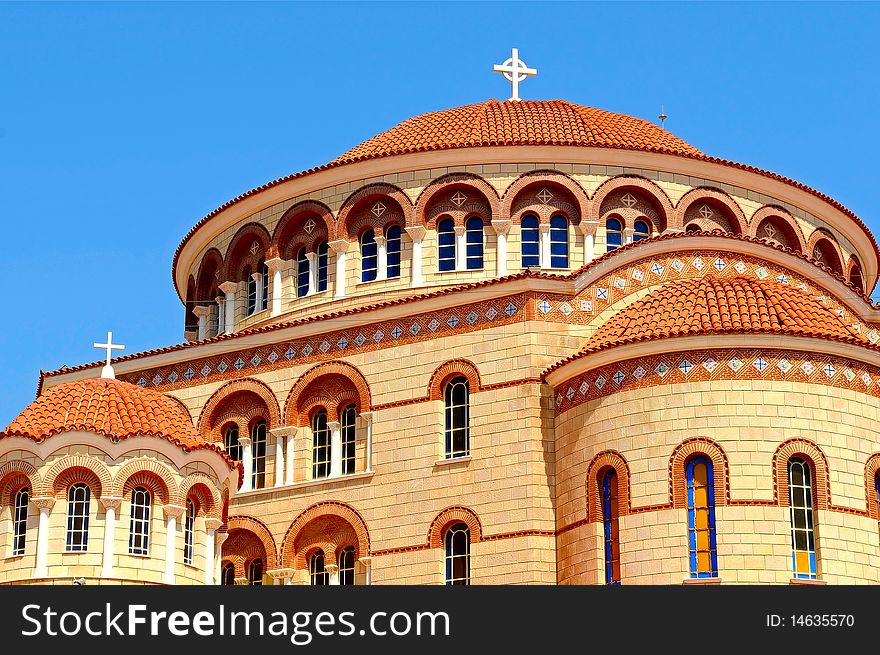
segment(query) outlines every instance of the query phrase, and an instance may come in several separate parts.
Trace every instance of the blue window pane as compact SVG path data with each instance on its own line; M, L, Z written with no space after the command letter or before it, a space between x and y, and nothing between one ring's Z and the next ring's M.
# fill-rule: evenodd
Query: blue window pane
M401 242L401 228L395 225L388 228L385 233L387 240L387 278L394 278L400 276Z
M303 297L307 295L309 286L310 271L308 258L306 256L306 248L301 248L298 252L296 257L297 273L296 277L297 283L297 297Z
M521 256L523 268L540 266L538 218L531 215L525 215L521 221Z
M602 498L602 511L604 538L604 555L606 584L613 585L620 585L620 560L618 515L619 517L618 498L618 481L616 471L612 468L603 477L601 486Z
M317 291L327 291L328 275L328 241L322 241L317 248L318 260L318 287Z
M452 219L445 219L438 224L438 267L440 271L450 271L455 270L455 240L454 225Z
M651 228L646 222L642 221L636 221L634 224L634 230L633 241L639 241L648 238L651 234Z
M556 268L568 268L568 263L569 246L568 241L568 222L566 218L562 216L555 216L551 218L550 229L551 267Z
M622 234L622 224L617 219L608 219L606 222L606 236L607 252L623 245Z
M375 280L377 276L377 245L375 239L373 230L366 230L361 237L361 257L362 281L365 282Z
M482 220L478 217L471 217L466 224L466 268L470 270L477 270L483 268L484 233Z
M697 456L688 461L686 468L687 504L689 547L689 560L691 577L700 578L717 577L718 573L716 548L714 471L710 458L703 456Z

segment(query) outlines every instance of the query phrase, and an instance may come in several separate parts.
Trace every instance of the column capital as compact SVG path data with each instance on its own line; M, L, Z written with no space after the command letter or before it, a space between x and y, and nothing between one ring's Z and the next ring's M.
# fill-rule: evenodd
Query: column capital
M306 252L305 255L306 259L312 264L316 261L318 256L317 253L313 252Z
M234 294L238 289L240 283L228 281L218 285L218 288L226 294Z
M409 226L404 228L407 233L413 241L420 241L423 239L427 232L426 228L423 226Z
M249 585L250 583L248 578L247 577L244 577L240 578L235 578L234 581L234 585Z
M331 251L336 254L345 253L348 249L350 245L349 241L345 239L338 239L340 240L329 241L328 246Z
M211 311L211 307L207 305L196 305L192 310L193 314L200 318L207 317Z
M171 517L178 518L186 511L186 507L182 506L170 504L167 504L162 507L165 518L167 519Z
M365 566L370 566L372 561L372 557L370 556L359 557L358 562L359 562Z
M283 269L286 264L286 260L284 260L279 257L276 257L271 259L266 260L265 263L270 273L273 274L278 271Z
M538 227L539 228L539 232L544 233L549 233L551 228L551 227L549 223L540 223Z
M595 234L600 224L598 221L588 221L582 220L577 227L581 234Z
M124 499L122 497L104 496L98 499L101 505L106 509L119 510Z
M375 235L374 238L376 243L378 247L385 247L387 244L387 239L388 238L383 235Z
M338 573L339 569L338 565L334 564L325 564L325 571L330 575L334 575Z
M284 437L295 436L298 430L298 426L282 426L269 430L269 434L270 434L276 437Z
M279 569L270 570L266 571L266 575L273 580L278 579L283 579L292 577L294 574L294 569L290 568L283 568Z
M360 417L368 421L372 421L373 420L375 416L375 412L371 411L365 411L360 413Z
M248 447L251 446L252 441L250 437L239 437L238 441L240 446L244 447Z
M223 543L227 540L228 536L228 532L216 532L215 537L216 546L219 550L221 548Z
M465 226L463 225L457 225L453 227L454 232L458 238L465 234Z
M254 271L256 272L251 273L251 277L254 281L259 282L262 278L262 272L258 271Z
M41 510L46 509L51 510L57 500L53 497L36 497L30 499L30 503L35 507Z
M222 527L223 523L222 519L214 518L205 518L205 524L206 530L211 530L215 531Z
M338 421L328 421L327 425L328 429L333 430L339 430L342 424Z
M512 224L512 220L501 220L497 219L490 222L490 223L496 234L502 234L507 235L509 232Z
M635 234L635 229L631 227L626 227L628 228L624 228L624 232L627 236L631 237Z

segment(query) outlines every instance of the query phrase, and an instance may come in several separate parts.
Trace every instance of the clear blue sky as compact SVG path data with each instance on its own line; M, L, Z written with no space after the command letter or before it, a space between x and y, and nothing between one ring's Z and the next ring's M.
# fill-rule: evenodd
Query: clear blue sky
M111 329L129 354L182 341L183 311L169 275L173 252L186 231L205 214L244 191L280 176L327 162L355 144L415 114L507 96L509 86L490 69L515 47L540 74L522 85L521 95L533 99L559 98L654 120L663 102L669 130L707 153L777 171L827 193L857 213L876 233L880 224L880 190L876 164L880 4L735 4L365 3L349 4L132 4L0 4L0 210L6 266L0 334L0 428L33 400L39 371L98 360L92 345Z

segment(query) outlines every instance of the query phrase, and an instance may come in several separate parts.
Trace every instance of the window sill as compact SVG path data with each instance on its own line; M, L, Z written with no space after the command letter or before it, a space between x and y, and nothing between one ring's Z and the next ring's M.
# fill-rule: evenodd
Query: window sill
M378 279L366 281L361 280L356 283L356 287L366 286L384 282L398 282L403 278L399 275L392 277L387 277L382 279Z
M450 466L462 463L466 464L472 461L472 457L469 453L468 455L456 457L446 458L439 460L437 460L434 464L435 467L441 467Z
M796 578L792 578L789 582L790 585L818 586L822 586L827 585L827 581L815 579Z
M255 496L285 490L297 490L315 486L324 486L339 483L343 483L354 480L368 480L372 478L375 473L375 470L345 475L335 477L331 477L295 482L289 485L273 486L236 493L235 498Z
M723 582L720 577L711 577L707 578L688 578L682 581L682 585L719 585Z

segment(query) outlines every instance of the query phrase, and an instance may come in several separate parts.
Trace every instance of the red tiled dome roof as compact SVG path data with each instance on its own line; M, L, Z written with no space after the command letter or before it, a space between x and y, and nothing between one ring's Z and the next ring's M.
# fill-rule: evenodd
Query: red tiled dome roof
M671 283L626 307L600 327L583 352L592 352L603 348L635 342L665 338L717 334L746 333L768 333L812 337L870 345L868 341L833 312L799 289L774 281L760 281L748 278L714 279L705 278Z
M482 103L429 113L409 119L355 147L333 161L333 165L416 152L485 146L522 145L558 145L603 147L656 152L689 156L703 156L700 151L656 125L634 117L578 105L563 100L504 102L490 100Z

